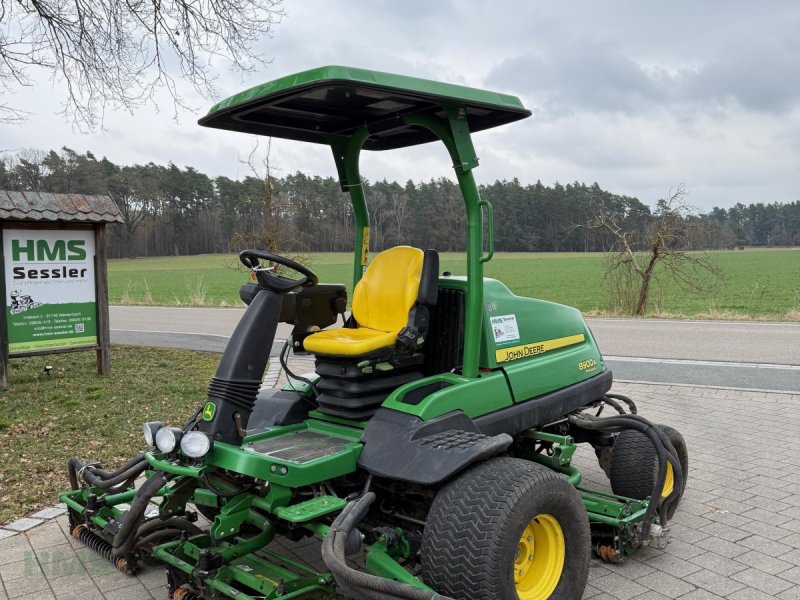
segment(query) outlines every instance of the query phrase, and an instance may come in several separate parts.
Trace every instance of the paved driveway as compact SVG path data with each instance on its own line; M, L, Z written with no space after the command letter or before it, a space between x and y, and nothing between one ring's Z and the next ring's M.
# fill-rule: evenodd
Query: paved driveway
M729 600L800 599L800 394L769 393L710 388L627 383L615 386L615 391L635 397L642 414L656 422L669 424L681 430L688 442L691 463L686 495L673 523L671 540L665 551L646 549L616 567L593 560L585 599L656 600L667 598L702 600L725 598ZM0 599L104 599L108 600L167 599L163 569L151 568L136 577L126 577L68 536L64 515L15 535L0 529L0 558ZM608 488L605 477L597 466L592 452L581 449L575 461L585 474L585 482ZM282 544L285 551L322 569L317 541Z

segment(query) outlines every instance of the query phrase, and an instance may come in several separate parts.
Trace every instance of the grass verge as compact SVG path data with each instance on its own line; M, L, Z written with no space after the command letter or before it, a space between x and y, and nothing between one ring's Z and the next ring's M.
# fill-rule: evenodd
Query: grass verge
M140 428L143 422L155 420L180 426L204 399L206 387L219 361L217 354L179 350L114 346L112 352L112 375L104 378L96 374L94 353L84 352L11 360L11 388L0 395L0 524L22 517L39 508L58 503L57 494L69 487L66 467L68 458L73 456L100 461L106 466L114 468L145 448ZM54 367L50 376L43 371L46 364Z

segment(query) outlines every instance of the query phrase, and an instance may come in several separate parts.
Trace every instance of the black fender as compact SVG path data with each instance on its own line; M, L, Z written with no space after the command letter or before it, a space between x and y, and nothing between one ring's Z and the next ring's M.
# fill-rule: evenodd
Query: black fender
M481 433L473 421L463 411L454 411L428 421L424 421L413 415L381 407L370 420L362 437L364 448L358 462L359 466L376 476L423 485L438 484L452 477L471 464L503 452L512 444L514 438L504 433L491 436Z

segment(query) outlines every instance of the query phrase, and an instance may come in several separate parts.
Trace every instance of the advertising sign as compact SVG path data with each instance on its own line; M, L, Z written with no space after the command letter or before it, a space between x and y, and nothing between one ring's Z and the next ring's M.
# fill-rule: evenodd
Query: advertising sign
M6 292L5 305L8 327L9 353L35 352L96 345L97 341L96 300L94 259L95 251L93 230L7 229L3 229L3 246Z

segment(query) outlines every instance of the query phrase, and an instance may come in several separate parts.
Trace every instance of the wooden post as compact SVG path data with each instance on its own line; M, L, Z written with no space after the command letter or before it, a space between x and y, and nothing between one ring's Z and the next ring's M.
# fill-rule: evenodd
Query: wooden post
M0 298L2 298L2 311L0 311L0 390L7 390L10 385L9 366L9 345L8 326L6 312L7 309L6 304L7 300L5 278L5 261L3 247L3 227L0 223Z
M106 223L99 223L94 226L95 234L95 272L98 346L97 351L97 372L102 375L110 375L111 369L109 312L107 267L106 240Z

